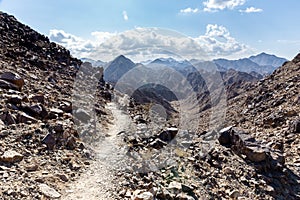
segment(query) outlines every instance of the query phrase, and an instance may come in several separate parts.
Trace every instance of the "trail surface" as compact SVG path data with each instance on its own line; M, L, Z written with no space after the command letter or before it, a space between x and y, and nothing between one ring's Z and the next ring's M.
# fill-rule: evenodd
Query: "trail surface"
M129 116L119 109L115 103L108 103L107 107L112 113L113 117L113 121L108 130L105 134L106 136L104 140L95 145L93 150L95 151L96 159L93 161L91 163L88 170L84 172L81 176L75 183L71 183L68 187L68 190L66 194L62 199L69 200L87 199L92 200L113 199L112 192L110 192L114 190L114 175L113 170L116 169L123 159L125 150L121 148L119 139L117 135L118 133L127 129L131 121Z

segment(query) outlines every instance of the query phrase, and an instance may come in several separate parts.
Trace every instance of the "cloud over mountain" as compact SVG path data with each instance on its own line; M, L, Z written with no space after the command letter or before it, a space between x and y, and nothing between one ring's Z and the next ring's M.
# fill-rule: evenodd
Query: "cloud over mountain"
M174 31L158 28L138 28L120 33L98 32L93 32L91 35L93 36L93 40L85 40L79 37L57 30L51 30L49 35L50 39L68 48L76 57L88 57L98 60L109 61L121 54L126 56L133 60L138 61L149 59L156 57L167 57L171 56L181 58L189 59L193 58L202 59L211 59L219 57L235 58L253 53L250 47L237 41L224 26L210 24L207 25L205 34L194 38L186 36Z

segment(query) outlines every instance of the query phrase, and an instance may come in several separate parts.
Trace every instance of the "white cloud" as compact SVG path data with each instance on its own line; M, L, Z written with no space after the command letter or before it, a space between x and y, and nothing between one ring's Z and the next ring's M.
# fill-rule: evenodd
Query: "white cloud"
M129 19L126 11L123 11L122 15L123 13L123 18L125 21L129 21L127 20Z
M239 10L239 12L244 13L254 13L263 12L263 9L253 7L249 7L244 10Z
M91 40L87 40L68 33L62 30L58 30L54 29L50 30L49 37L50 40L59 44L70 50L72 54L73 55L79 58L87 57L98 45L104 42L114 35L116 35L116 33L103 32L92 32L91 35L94 38Z
M200 36L197 38L195 38L199 43L202 48L206 50L207 54L211 57L218 57L237 58L242 57L240 56L251 54L253 50L248 46L237 41L236 40L236 39L231 36L229 31L224 26L220 26L215 24L208 24L206 28L206 32L205 35Z
M197 8L193 9L191 8L187 8L185 9L181 9L180 12L181 13L185 14L190 13L195 13L199 12L199 9Z
M194 38L183 35L174 31L157 28L138 28L120 33L98 32L92 32L91 34L94 40L86 40L64 32L59 30L51 30L49 36L51 40L64 46L71 51L71 54L79 58L86 57L91 58L96 60L109 61L122 54L137 62L139 61L161 57L174 57L188 59L205 59L205 60L222 57L229 58L239 58L243 56L247 56L253 53L250 47L237 41L233 38L225 27L216 25L209 24L206 28L206 34Z
M246 2L246 0L208 0L205 2L203 2L204 7L205 5L204 11L209 12L215 12L219 10L229 9L233 9L238 6L244 5Z

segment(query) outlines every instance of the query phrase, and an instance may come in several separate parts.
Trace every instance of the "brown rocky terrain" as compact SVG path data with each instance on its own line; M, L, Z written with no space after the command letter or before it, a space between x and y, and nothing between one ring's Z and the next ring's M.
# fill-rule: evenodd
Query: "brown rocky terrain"
M57 198L61 196L60 192L66 183L76 178L79 172L83 171L89 164L90 154L80 137L82 132L73 125L85 120L87 125L93 126L95 119L85 110L72 107L72 92L76 73L81 65L81 61L71 56L69 51L58 45L49 41L49 39L17 21L14 17L1 12L0 17L0 108L0 191L1 199L46 199ZM95 108L99 121L105 124L106 113L104 106L109 93L100 77ZM92 75L97 73L96 69L86 66Z
M227 91L226 115L222 124L209 128L210 116L213 111L213 104L208 106L210 102L209 93L199 94L196 99L203 99L202 104L192 108L199 112L199 124L184 129L178 124L177 113L170 118L159 101L142 105L130 100L126 95L114 93L114 101L119 104L120 109L113 103L106 104L112 99L110 87L103 80L103 69L91 67L87 62L82 66L80 61L70 56L69 51L50 41L30 28L18 22L15 18L4 13L0 13L0 46L0 178L0 195L2 199L77 199L81 198L100 199L129 199L140 200L163 199L189 200L196 199L300 199L300 193L300 137L299 94L300 54L291 61L286 63L272 74L259 81L253 77L234 71L230 71L223 75ZM89 144L96 141L101 141L92 150ZM220 82L207 86L218 88ZM243 81L246 75L252 83ZM172 105L176 108L177 102L172 102L167 106Z
M223 123L218 125L215 130L209 130L208 126L212 108L203 109L200 113L200 123L198 131L194 132L187 130L172 128L172 121L159 121L159 116L151 117L149 106L131 105L130 112L136 124L137 129L125 134L124 139L129 145L129 166L120 175L123 180L119 186L121 199L217 199L300 199L299 132L299 77L300 71L299 54L291 61L286 63L272 74L257 82L240 84L229 84L227 88L228 99L226 116ZM154 124L161 124L157 128ZM233 90L235 95L231 95Z

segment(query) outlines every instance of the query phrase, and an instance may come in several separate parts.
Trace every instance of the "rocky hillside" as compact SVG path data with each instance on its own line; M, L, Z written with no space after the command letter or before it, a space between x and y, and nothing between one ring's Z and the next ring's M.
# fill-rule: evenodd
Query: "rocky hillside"
M300 139L299 134L299 128L300 118L299 114L300 108L299 104L300 92L299 86L300 72L300 55L298 55L291 61L286 63L269 76L254 84L244 86L243 91L240 95L228 101L227 113L224 126L232 126L236 129L231 132L226 132L226 141L224 141L224 133L218 133L222 136L220 142L223 144L242 159L240 164L233 163L234 169L240 169L233 172L236 181L239 182L236 187L241 188L248 184L248 189L259 186L261 181L267 184L262 188L257 190L256 198L287 199L298 199L300 194L300 180L299 176L300 172L299 161L300 163L299 148ZM262 154L263 160L255 160L248 154L248 150L258 155ZM241 174L250 169L256 172L255 176L247 174L247 182ZM264 168L268 162L272 166L277 166L278 161L282 167L274 169ZM210 110L201 113L201 116L206 116ZM256 180L255 184L251 186L251 180ZM241 196L251 194L244 191ZM239 146L236 142L236 138L239 138ZM243 132L247 135L239 134ZM232 158L227 158L233 162ZM269 155L270 160L266 159ZM202 124L206 124L202 120ZM250 147L256 149L248 149ZM219 155L222 151L217 153Z
M209 119L212 109L210 108L200 113L200 121L199 130L195 132L188 130L177 129L171 124L166 123L155 129L146 129L154 125L151 119L159 119L159 117L150 118L145 109L131 105L130 111L136 124L137 130L124 134L124 140L129 146L129 153L128 165L124 164L124 170L119 175L121 180L119 184L119 199L251 199L300 199L300 158L299 153L300 137L299 94L300 54L291 61L286 63L271 75L256 83L242 85L240 94L228 100L226 119L219 129L209 130Z
M50 42L48 38L38 33L27 26L19 22L12 16L0 12L0 19L0 139L0 193L1 199L38 199L59 198L61 189L65 183L73 179L89 164L88 160L89 154L84 144L80 138L81 134L73 125L84 120L91 126L95 123L89 112L77 107L72 109L72 94L75 76L82 62L71 56L69 51L54 43ZM98 88L96 106L95 108L104 124L105 113L104 104L109 97L100 73L99 82L94 83ZM90 74L96 74L95 69L85 65Z

